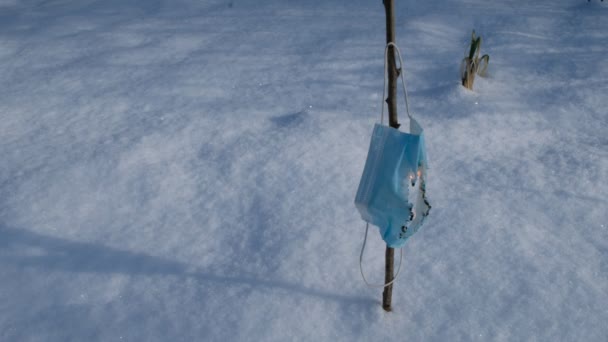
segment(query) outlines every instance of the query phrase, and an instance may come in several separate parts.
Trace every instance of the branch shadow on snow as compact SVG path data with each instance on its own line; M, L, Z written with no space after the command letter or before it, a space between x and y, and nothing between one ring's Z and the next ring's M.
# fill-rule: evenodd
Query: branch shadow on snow
M270 118L271 122L280 128L293 128L302 124L308 118L309 114L304 110L298 112L282 115L277 116Z
M86 273L112 273L136 276L171 276L187 279L193 279L202 283L214 283L225 286L245 285L252 290L261 289L282 292L286 294L308 296L349 306L354 305L372 308L380 303L376 300L364 297L344 295L307 287L279 280L266 279L257 279L253 277L239 276L224 276L198 270L190 270L186 264L140 253L125 251L114 248L91 243L77 242L45 235L22 229L8 228L0 225L0 263L13 265L20 268L35 268L51 271Z

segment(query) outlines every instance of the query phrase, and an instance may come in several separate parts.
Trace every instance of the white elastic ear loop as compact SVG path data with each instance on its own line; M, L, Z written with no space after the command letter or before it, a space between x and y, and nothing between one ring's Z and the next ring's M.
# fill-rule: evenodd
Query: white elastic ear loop
M384 100L386 93L386 79L388 59L388 47L393 46L397 52L400 61L399 67L401 70L400 74L406 107L406 112L409 118L413 120L413 116L410 114L409 107L409 101L404 77L403 60L398 46L394 43L390 42L385 46L384 61L384 70L383 93L381 105L382 108L380 121L383 125L384 111ZM403 248L400 248L400 260L397 272L394 276L392 281L384 284L370 284L365 277L362 265L364 252L366 244L369 227L369 223L366 223L365 235L360 255L360 270L362 278L368 287L376 288L380 287L383 288L389 286L395 282L400 272L403 256Z
M400 248L400 258L399 265L397 271L398 272L394 275L393 280L385 284L370 284L367 280L364 274L363 267L362 269L363 256L366 244L367 236L368 235L369 223L366 223L366 226L365 235L360 255L360 271L363 279L367 286L373 288L383 288L388 286L394 283L398 276L400 272L400 269L402 264L403 252L403 248Z
M406 112L409 118L413 120L413 116L410 113L409 106L409 102L404 75L404 71L403 62L402 56L398 47L395 43L391 42L386 45L385 49L384 58L384 68L383 95L381 101L381 105L382 109L381 114L381 119L380 121L382 125L383 123L386 89L387 88L386 79L388 59L388 49L390 46L394 47L397 52L399 59L400 64L399 67L401 70L400 75L404 96L406 108Z

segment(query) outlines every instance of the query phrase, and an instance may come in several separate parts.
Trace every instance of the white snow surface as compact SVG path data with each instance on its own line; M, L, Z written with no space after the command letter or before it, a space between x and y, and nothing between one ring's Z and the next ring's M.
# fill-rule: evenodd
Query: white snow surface
M0 0L0 341L607 341L608 329L608 3L567 0L541 1L396 1L397 42L403 51L412 112L425 128L430 167L427 189L433 208L425 226L405 245L403 270L393 290L393 313L381 309L381 290L367 288L360 278L358 257L365 227L353 203L374 123L379 121L385 29L382 1L170 0ZM473 28L483 39L481 52L490 54L489 77L476 79L474 92L460 87L458 69ZM369 239L363 267L374 282L383 281L385 247L375 227ZM400 119L408 123L400 102Z

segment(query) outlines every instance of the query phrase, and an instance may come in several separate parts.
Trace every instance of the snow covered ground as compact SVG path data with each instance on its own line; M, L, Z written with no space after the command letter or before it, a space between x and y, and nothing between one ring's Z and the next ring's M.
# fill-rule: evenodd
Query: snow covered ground
M427 186L433 208L424 228L405 244L403 269L394 289L392 314L380 308L381 291L366 288L359 276L358 255L365 229L353 203L373 125L381 113L384 13L381 1L170 0L0 0L0 341L384 341L606 341L608 334L608 3L580 1L397 1L397 42L403 50L412 111L425 128L431 169ZM476 80L474 93L459 86L458 68L472 28L483 37L482 52L490 54L489 78ZM383 280L384 245L374 229L368 242L364 267L374 281Z

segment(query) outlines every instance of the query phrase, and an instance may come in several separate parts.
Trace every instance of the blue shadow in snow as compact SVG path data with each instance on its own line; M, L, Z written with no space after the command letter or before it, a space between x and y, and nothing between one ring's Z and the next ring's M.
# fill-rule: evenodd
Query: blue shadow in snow
M76 242L48 236L22 229L0 227L0 263L11 264L20 268L38 268L50 271L54 270L67 272L86 273L111 273L152 276L156 275L181 277L187 279L194 279L201 282L212 282L228 286L233 285L246 285L252 289L261 288L280 291L293 295L303 295L340 303L349 306L354 305L370 308L381 303L369 298L344 295L306 287L300 285L282 281L266 280L239 276L233 277L198 271L189 271L187 265L162 258L89 243Z
M270 118L270 121L276 125L281 128L292 128L300 125L308 118L309 114L304 110L299 112L282 115L277 116Z

